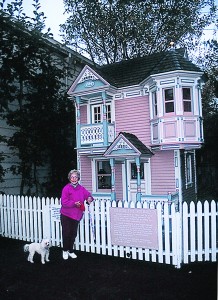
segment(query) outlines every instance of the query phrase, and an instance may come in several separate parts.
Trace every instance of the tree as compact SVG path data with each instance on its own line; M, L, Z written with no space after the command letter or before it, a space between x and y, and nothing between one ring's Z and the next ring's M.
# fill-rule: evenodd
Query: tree
M5 171L1 163L4 161L4 153L2 152L0 152L0 182L3 182L4 180ZM5 137L0 135L0 143L5 142ZM1 194L1 190L0 192Z
M72 163L73 150L73 146L75 142L74 129L74 124L72 118L74 114L74 107L63 91L63 83L66 73L66 63L63 58L52 55L52 49L46 41L45 37L50 36L50 33L42 34L44 15L38 12L40 7L38 0L34 0L35 17L31 20L22 13L22 1L17 1L13 3L5 10L0 10L0 40L1 48L0 93L2 101L3 116L11 127L16 128L15 133L8 139L7 144L18 154L19 162L11 166L11 171L15 174L20 174L22 179L20 189L20 194L31 194L33 185L36 191L35 195L45 192L41 183L39 174L39 170L48 166L49 172L49 176L47 182L43 185L46 190L46 196L57 196L66 180L66 175L68 170Z
M218 151L218 137L217 133L218 123L218 44L216 40L211 40L204 43L204 47L203 56L199 56L199 63L205 71L205 84L203 89L202 98L203 115L204 129L204 134L205 142L201 150L197 152L197 168L199 176L198 183L199 181L199 195L204 196L217 197L218 195L217 183L218 179L218 159L217 155Z
M214 0L198 0L194 1L186 0L146 0L142 1L138 0L101 0L97 1L93 0L64 0L65 9L69 16L65 24L61 25L63 40L75 50L83 54L88 54L93 61L99 63L113 63L125 59L142 56L167 49L172 40L176 45L193 47L195 39L200 37L204 28L214 20L216 12L216 8L214 4ZM209 13L201 13L205 7L209 7Z

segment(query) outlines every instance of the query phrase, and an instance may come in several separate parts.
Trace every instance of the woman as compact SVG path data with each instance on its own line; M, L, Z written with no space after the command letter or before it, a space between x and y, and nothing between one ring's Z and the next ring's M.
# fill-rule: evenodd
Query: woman
M61 211L60 209L61 217L62 232L63 244L63 259L68 259L68 257L75 258L77 257L73 250L73 246L75 239L77 235L78 224L82 217L85 209L84 202L86 201L88 205L94 200L90 192L86 190L83 186L79 184L80 176L80 172L76 170L71 170L68 175L69 183L63 188L61 198Z

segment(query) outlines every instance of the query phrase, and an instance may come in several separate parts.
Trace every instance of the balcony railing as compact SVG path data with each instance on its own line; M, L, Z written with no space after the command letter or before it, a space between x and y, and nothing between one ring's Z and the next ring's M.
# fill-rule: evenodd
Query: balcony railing
M93 144L103 144L105 139L106 131L104 134L104 130L103 123L97 123L95 124L91 124L81 125L80 134L81 142L81 146ZM108 143L111 143L114 139L115 135L114 128L114 124L108 123L107 126Z

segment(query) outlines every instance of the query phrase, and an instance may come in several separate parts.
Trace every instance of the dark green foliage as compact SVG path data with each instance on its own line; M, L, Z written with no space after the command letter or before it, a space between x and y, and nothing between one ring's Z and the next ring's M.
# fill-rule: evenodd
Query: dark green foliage
M76 159L73 148L75 142L74 127L74 105L69 101L65 92L66 87L63 85L66 74L66 65L65 58L57 55L45 38L49 36L49 33L43 34L39 31L44 28L43 21L45 15L38 12L39 7L39 1L35 0L35 19L30 20L25 15L21 14L22 8L21 9L22 1L17 1L16 5L9 7L8 11L13 17L19 10L19 17L13 19L1 9L0 14L0 39L1 49L0 94L2 114L10 126L16 128L15 133L8 140L8 146L17 153L20 162L11 166L11 170L14 174L18 174L22 177L20 189L20 194L32 194L32 190L36 190L35 195L59 196L61 188L66 181L66 176L73 163L74 167L76 163ZM49 169L49 176L40 180L41 169Z
M217 180L218 182L218 135L217 131L218 127L218 44L216 40L211 40L206 43L203 57L199 57L199 63L204 66L205 72L205 77L206 81L203 89L202 98L204 128L205 143L200 151L197 152L197 165L199 188L199 196L204 197L202 198L209 197L215 199L218 195Z
M195 42L201 36L203 28L212 22L215 17L216 11L213 0L198 0L194 1L186 0L171 0L167 1L159 0L145 0L141 1L137 0L128 1L112 0L101 0L97 1L83 0L64 0L65 8L69 16L66 22L62 26L64 41L71 46L77 51L88 54L92 60L98 63L113 63L125 59L142 56L156 52L163 51L167 49L172 40L176 45L181 47L188 46L193 48Z

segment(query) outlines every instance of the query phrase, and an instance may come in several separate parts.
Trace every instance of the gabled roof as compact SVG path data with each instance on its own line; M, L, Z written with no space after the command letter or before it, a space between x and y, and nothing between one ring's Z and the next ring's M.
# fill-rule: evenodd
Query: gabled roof
M120 132L113 142L104 153L104 156L109 157L145 157L147 158L152 156L153 154L135 135L130 133L124 132Z
M87 65L86 65L80 73L79 75L70 88L68 92L68 94L73 94L77 93L81 91L81 90L86 92L84 93L93 93L97 90L103 89L109 86L109 83L102 78L95 70Z
M122 87L139 84L147 78L152 75L173 71L185 71L198 72L202 73L199 67L198 67L187 59L184 55L183 49L176 49L163 52L156 53L142 57L127 60L112 64L100 66L95 67L96 72L109 82L112 85L116 87Z

